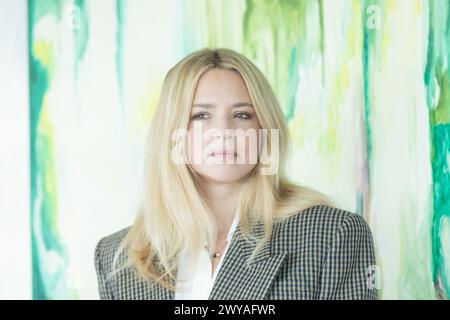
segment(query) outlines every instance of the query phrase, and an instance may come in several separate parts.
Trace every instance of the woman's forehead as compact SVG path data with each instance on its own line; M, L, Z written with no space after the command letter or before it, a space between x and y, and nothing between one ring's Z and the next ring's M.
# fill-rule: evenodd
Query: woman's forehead
M234 71L214 69L206 72L199 80L195 89L194 100L195 103L214 103L213 99L220 99L221 101L229 99L238 99L238 101L233 101L233 103L238 102L246 102L251 103L247 87L241 75Z

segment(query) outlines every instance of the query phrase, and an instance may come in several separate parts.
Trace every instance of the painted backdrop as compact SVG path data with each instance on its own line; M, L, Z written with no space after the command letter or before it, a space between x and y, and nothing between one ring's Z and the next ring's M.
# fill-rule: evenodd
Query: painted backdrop
M292 175L297 181L319 189L337 199L342 208L362 214L372 226L381 276L381 291L383 299L447 299L450 295L450 92L449 72L450 50L450 0L177 0L159 1L137 0L29 0L31 220L33 283L33 297L39 299L73 299L98 297L93 260L94 245L99 238L131 223L136 209L139 174L142 167L146 132L157 102L164 75L173 64L192 51L205 47L228 47L243 53L260 67L276 91L294 139L294 156L290 166Z

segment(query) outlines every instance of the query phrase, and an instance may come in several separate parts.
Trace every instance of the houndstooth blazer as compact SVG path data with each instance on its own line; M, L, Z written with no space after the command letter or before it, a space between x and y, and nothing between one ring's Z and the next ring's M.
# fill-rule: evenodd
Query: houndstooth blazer
M253 300L288 299L378 299L378 290L371 283L371 272L376 264L373 238L369 226L361 215L328 206L319 205L301 211L282 222L275 223L271 239L248 265L246 261L255 247L241 237L239 224L234 234L208 299L230 300L235 299ZM105 237L97 243L95 253L95 267L97 273L100 299L137 299L170 300L174 299L174 293L159 285L139 278L134 269L125 269L107 280L105 275L111 271L113 256L120 242L128 231L129 227ZM260 237L263 233L262 223L253 228L255 236Z

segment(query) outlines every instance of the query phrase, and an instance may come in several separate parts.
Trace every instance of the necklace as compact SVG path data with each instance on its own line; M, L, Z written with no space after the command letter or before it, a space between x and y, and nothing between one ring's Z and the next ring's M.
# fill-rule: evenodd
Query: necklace
M221 256L221 253L222 251L226 246L228 242L227 240L225 243L225 244L220 251L213 253L210 257L211 259L214 258Z

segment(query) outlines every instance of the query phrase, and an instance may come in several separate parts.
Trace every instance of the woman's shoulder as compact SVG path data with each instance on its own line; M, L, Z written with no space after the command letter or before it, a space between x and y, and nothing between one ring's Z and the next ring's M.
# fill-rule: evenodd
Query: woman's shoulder
M279 225L272 248L276 254L285 252L289 252L288 268L287 272L291 272L301 279L306 292L312 288L317 288L318 299L377 299L377 291L368 286L368 274L376 265L375 247L370 228L363 216L357 213L329 206L320 205L308 208L295 213Z
M111 234L105 236L99 239L96 245L95 252L95 259L97 263L101 263L104 269L109 269L113 262L114 257L122 241L127 234L131 226L124 228L119 230Z
M279 235L293 237L321 239L325 242L328 242L339 233L351 233L358 232L371 234L370 228L363 216L357 213L343 209L326 205L317 205L297 212L281 222L277 227Z

